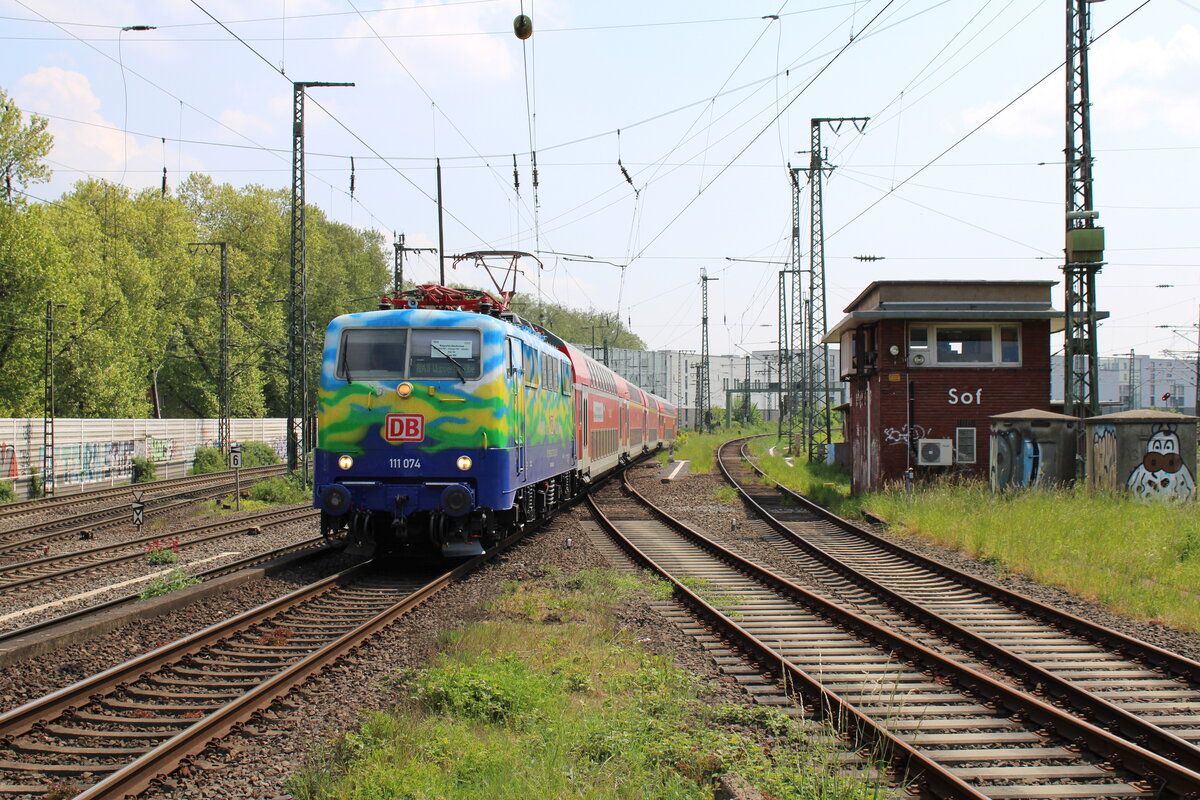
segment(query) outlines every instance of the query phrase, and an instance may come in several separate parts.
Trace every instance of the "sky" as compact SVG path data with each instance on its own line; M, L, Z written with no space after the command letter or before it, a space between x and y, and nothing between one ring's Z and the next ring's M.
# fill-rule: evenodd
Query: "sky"
M436 159L441 161L446 251L536 250L544 266L524 260L519 293L618 316L653 349L700 350L702 272L708 276L709 349L715 354L773 349L777 340L778 275L791 256L793 200L789 166L808 166L813 118L868 117L866 125L819 126L828 172L822 194L828 325L874 279L1056 279L1055 306L1062 309L1065 172L1065 3L1040 0L653 0L255 0L0 0L0 84L23 110L50 118L54 179L29 193L50 201L88 175L143 189L199 171L230 184L290 188L292 81L354 82L355 86L311 88L305 108L307 198L334 219L421 247L438 245ZM1108 243L1096 291L1099 308L1112 314L1098 332L1101 354L1196 352L1200 307L1200 84L1200 0L1107 0L1091 4L1093 41L1089 51L1096 209ZM810 185L800 172L801 269L809 268ZM406 278L437 283L436 257L409 255ZM447 280L487 287L487 276L468 262L449 268ZM525 42L513 35L513 19L522 12L531 16L535 33Z

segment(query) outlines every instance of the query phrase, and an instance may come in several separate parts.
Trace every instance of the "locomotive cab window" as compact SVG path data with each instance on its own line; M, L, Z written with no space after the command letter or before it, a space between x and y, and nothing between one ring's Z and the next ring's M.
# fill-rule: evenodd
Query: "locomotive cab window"
M337 377L348 381L365 380L402 379L404 375L407 329L370 327L366 328L348 328L343 332L337 366Z
M409 377L429 379L458 379L464 381L479 378L481 373L480 332L476 329L463 328L431 329L413 328L411 337Z

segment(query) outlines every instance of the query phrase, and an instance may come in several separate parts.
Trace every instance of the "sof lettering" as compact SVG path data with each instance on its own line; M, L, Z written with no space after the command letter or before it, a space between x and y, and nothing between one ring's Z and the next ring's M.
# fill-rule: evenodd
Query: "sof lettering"
M981 403L982 388L975 389L973 393L969 390L962 391L955 388L948 389L949 404L954 405L958 404L969 405L973 404L977 405Z

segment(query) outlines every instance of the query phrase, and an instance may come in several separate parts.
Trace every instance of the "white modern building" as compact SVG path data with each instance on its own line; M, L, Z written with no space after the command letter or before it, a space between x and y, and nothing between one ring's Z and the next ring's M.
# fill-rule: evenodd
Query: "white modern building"
M648 351L574 344L579 349L602 362L626 379L674 404L680 411L680 428L685 429L695 426L697 384L700 355L693 351ZM727 409L734 405L740 406L749 378L750 400L765 421L777 419L780 400L779 353L772 350L732 355L710 355L709 383L710 407ZM835 407L846 402L845 386L838 377L838 349L834 347L829 349L826 361L826 384L829 388L831 405ZM722 414L714 423L722 426L726 421Z
M1197 377L1200 373L1200 366L1195 359L1157 358L1132 352L1128 355L1100 357L1098 365L1101 413L1153 408L1178 410L1190 414L1195 413ZM1051 403L1063 403L1064 393L1063 356L1052 356Z

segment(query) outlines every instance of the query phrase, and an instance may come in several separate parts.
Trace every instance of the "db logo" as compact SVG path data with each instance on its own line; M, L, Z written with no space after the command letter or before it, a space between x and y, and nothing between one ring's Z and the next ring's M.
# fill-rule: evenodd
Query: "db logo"
M395 414L388 414L386 418L382 437L389 442L409 442L422 441L424 437L423 426L423 417L419 415Z

